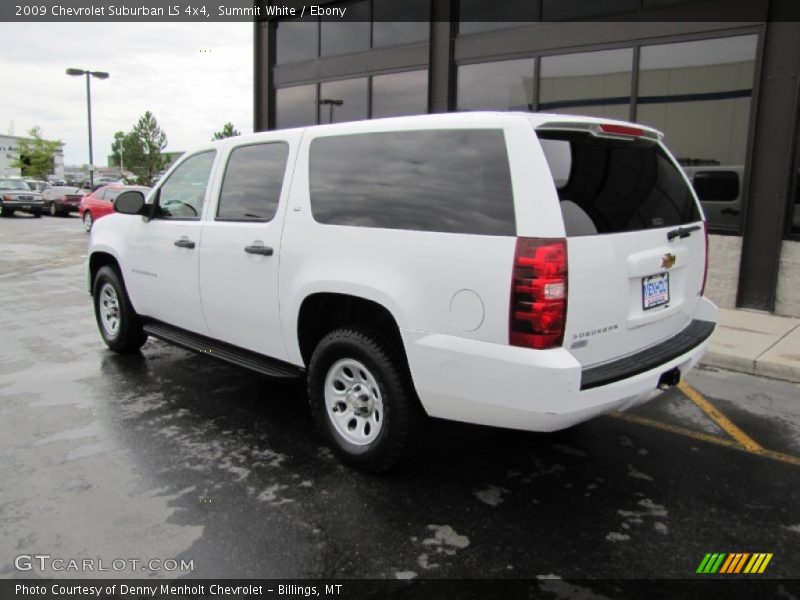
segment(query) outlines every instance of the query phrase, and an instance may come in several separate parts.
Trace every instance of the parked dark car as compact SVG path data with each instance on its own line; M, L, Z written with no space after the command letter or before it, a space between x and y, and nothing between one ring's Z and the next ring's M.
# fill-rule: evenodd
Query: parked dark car
M20 179L0 178L0 214L5 217L13 215L17 211L26 212L36 217L41 217L43 206L43 202L41 198L41 194L32 190L25 181Z
M149 187L118 184L111 184L99 188L91 193L83 197L80 203L79 211L85 228L87 232L91 231L94 221L102 217L114 212L113 202L120 193L124 191L132 190L141 191L145 196L151 191Z
M84 195L89 193L87 189L71 186L58 186L45 190L42 195L44 203L44 209L52 216L62 216L70 213L79 211L80 202Z

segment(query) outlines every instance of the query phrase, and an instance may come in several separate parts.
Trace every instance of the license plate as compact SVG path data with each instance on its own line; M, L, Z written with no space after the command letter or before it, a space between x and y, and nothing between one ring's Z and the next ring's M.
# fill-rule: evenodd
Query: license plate
M651 276L642 278L642 302L643 310L648 310L668 303L670 299L669 286L669 273L662 273Z
M28 210L30 209L30 205L26 205L28 204L22 206L23 211L24 210Z

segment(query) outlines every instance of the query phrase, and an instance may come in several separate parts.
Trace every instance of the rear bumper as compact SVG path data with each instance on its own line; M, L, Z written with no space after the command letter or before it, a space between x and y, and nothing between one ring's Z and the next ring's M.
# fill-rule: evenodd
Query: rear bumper
M657 360L650 356L650 362L642 363L643 353L657 354L652 348L627 358L625 362L631 369L625 373L617 370L613 379L582 389L582 380L595 369L583 369L571 353L563 348L539 351L448 336L403 330L402 334L417 392L424 407L430 416L472 423L533 431L551 431L565 428L607 412L626 409L646 401L659 394L658 383L664 373L678 367L682 375L695 366L706 351L716 317L716 306L703 298L698 304L693 323L674 338L660 343L656 348L672 347L676 349ZM707 332L680 346L669 343L691 329Z

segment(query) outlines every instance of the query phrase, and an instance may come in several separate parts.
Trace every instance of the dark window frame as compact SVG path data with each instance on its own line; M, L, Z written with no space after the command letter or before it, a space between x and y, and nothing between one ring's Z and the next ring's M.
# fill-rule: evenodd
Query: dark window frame
M291 152L291 144L286 140L271 140L265 141L254 142L237 145L228 152L223 171L222 178L216 200L216 210L214 215L213 222L266 223L273 221L277 215L286 180L286 176L289 165L289 155ZM266 219L260 218L243 218L239 219L231 218L221 218L219 215L226 178L228 174L228 168L236 150L251 147L257 146L278 145L276 144L284 145L287 150L286 159L275 211L271 217Z

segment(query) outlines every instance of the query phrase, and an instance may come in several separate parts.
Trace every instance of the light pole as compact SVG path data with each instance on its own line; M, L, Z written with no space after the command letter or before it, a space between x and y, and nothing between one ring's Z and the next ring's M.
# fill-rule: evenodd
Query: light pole
M319 102L320 105L329 105L329 123L333 123L333 115L334 107L343 105L343 99L321 99Z
M89 156L90 184L90 188L93 188L94 163L93 160L92 135L91 103L90 78L95 77L99 79L107 79L110 74L106 72L83 70L84 69L67 68L66 74L72 76L80 76L85 75L86 79L87 102L88 124Z

